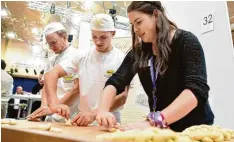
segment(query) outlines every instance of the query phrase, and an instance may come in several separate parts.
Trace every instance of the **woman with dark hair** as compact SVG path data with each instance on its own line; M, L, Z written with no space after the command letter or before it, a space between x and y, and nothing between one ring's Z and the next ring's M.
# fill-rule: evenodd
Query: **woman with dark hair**
M178 29L176 25L166 17L162 3L158 1L132 1L128 8L128 16L132 26L132 43L133 47L126 56L122 64L118 70L106 83L99 108L98 114L96 118L99 124L108 128L117 127L114 116L109 112L112 102L116 95L124 91L126 85L130 83L136 73L138 74L143 87L148 97L150 112L146 120L127 126L131 128L138 128L152 126L156 126L162 128L169 127L173 130L178 131L182 131L188 127L201 124L213 124L214 117L208 101L208 97L209 87L207 83L207 77L205 59L202 47L196 36L190 32L184 30Z

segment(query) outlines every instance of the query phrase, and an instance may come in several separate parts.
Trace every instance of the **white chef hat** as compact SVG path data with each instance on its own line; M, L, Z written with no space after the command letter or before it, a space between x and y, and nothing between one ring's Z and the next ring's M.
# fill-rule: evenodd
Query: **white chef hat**
M67 31L66 30L65 27L59 22L51 22L53 23L49 23L45 28L44 32L45 36L49 34L51 34L58 31L63 30Z
M91 21L91 22L90 26L91 30L100 31L115 31L114 22L111 16L107 14L97 14L95 15L94 15Z

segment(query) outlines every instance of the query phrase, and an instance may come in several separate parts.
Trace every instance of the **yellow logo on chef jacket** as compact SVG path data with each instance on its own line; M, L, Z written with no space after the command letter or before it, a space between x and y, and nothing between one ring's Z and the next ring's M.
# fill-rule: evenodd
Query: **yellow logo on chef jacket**
M115 71L113 70L107 70L105 75L104 76L108 78L112 76L114 72L115 74Z
M75 75L72 74L70 75L66 75L68 76L63 77L63 81L67 83L74 81L73 80L73 76Z

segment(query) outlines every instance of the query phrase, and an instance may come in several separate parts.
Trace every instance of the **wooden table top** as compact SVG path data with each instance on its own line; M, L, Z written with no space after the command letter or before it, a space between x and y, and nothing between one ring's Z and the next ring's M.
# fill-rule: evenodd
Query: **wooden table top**
M80 141L84 142L89 141L96 142L96 136L99 134L107 133L103 127L99 127L93 126L87 127L67 126L63 123L52 123L52 127L59 128L63 129L62 133L58 133L47 131L40 130L36 130L31 128L30 127L43 124L46 124L46 122L33 122L25 120L17 120L17 124L15 125L2 124L1 127L2 131L2 142L4 142L3 137L6 138L7 142L9 142L15 140L14 136L15 137L22 137L22 135L29 137L24 139L24 142L32 142L32 139L36 139L35 136L39 138L39 139L35 141L42 141L41 138L45 139L49 138L52 139L56 139L56 142L58 142L58 139L63 139L64 142L71 142L76 141L80 142ZM15 133L14 135L12 134L7 134L10 133ZM26 139L31 139L27 141ZM45 142L44 139L43 142ZM50 142L52 142L51 139ZM45 138L42 137L47 137Z
M91 126L87 127L67 126L63 123L52 123L52 127L59 128L63 129L62 133L58 133L47 131L37 130L30 128L30 127L43 124L46 124L46 122L33 122L25 120L17 120L17 125L13 125L3 124L1 126L2 133L2 137L1 138L2 142L14 142L18 141L27 142L98 142L100 141L96 140L96 136L100 134L109 133L103 127ZM234 142L234 140L232 140L228 142Z

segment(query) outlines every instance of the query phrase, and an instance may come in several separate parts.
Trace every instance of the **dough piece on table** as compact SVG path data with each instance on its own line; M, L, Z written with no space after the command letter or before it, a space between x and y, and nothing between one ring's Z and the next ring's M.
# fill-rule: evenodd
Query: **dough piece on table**
M178 139L179 135L173 131L169 129L164 129L160 130L157 134L159 136L163 137L165 141L178 141Z
M134 142L143 142L154 141L154 137L156 134L152 131L142 130L144 131L139 130L138 132L135 132L136 135L133 137ZM134 133L134 131L133 133L132 136Z
M231 140L233 136L232 137L232 133L230 133L231 131L227 129L222 128L218 126L211 126L213 127L213 131L215 131L219 132L224 136L224 140L227 141Z
M234 130L228 129L224 129L230 134L232 140L233 138L234 140Z
M1 119L1 124L9 124L10 119Z
M219 142L228 141L232 139L233 137L233 130L225 129L218 126L212 125L214 126L208 125L200 125L198 126L193 126L186 129L182 132L182 136L188 136L194 140L196 140L202 142Z
M60 128L52 127L52 124L50 123L46 123L48 124L41 124L34 126L30 127L30 128L38 130L48 131L57 133L61 133L62 131L62 129Z
M65 118L65 125L68 126L72 126L72 124L70 118L69 119Z
M120 127L120 123L118 123L113 127L115 128L111 128L107 130L112 133L117 131L118 129L119 131L118 127Z
M6 119L1 119L1 124L7 124L12 125L16 125L17 123L16 119L12 119L4 118Z
M120 142L125 141L132 142L130 141L134 142L135 138L136 139L135 137L139 135L140 134L138 134L140 130L136 129L137 130L130 130L122 131L118 131L114 133L112 133L112 139L117 142ZM143 136L142 134L141 138Z
M10 119L9 121L9 125L16 125L17 123L18 122L14 119Z
M212 139L208 137L205 137L200 141L205 142L213 142L213 140Z
M103 134L98 136L97 137L98 140L108 140L116 142L178 142L178 139L179 135L173 131L169 130L165 130L156 128L147 128L149 129L140 130L142 129L137 129L122 131L117 130L116 132L112 133Z
M97 136L97 138L96 136L97 140L101 140L101 141L105 140L110 141L121 142L125 142L129 141L130 142L130 141L134 142L134 137L136 134L135 135L136 130L133 131L133 130L122 131L118 130L116 132L103 134Z
M52 124L50 123L46 124L40 124L35 126L29 127L33 129L40 130L49 131L51 127Z
M107 130L112 133L117 131L117 129L115 128L111 128Z
M62 131L62 129L60 128L51 127L49 131L59 133L63 132Z
M178 142L199 142L201 141L197 141L192 139L188 136L180 136L178 140Z

